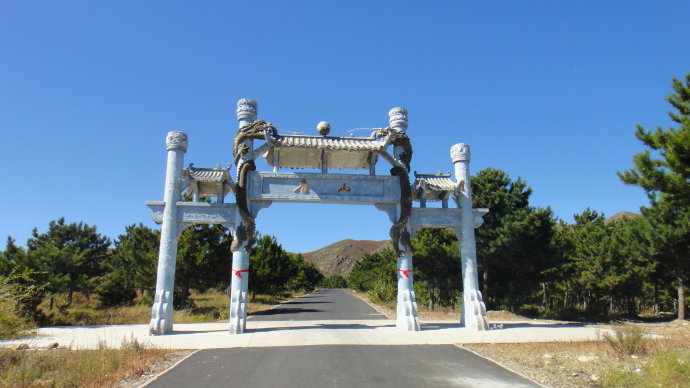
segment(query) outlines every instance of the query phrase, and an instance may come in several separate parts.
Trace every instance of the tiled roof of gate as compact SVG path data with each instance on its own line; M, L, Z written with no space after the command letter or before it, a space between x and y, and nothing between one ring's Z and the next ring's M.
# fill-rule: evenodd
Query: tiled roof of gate
M278 135L273 137L274 141L273 146L278 147L305 148L332 150L354 151L365 152L375 152L383 150L387 144L387 138L384 137L376 139L372 138L358 138L342 137L320 136L290 135Z
M228 180L228 170L220 168L196 168L191 165L186 169L184 171L190 180L202 182L214 182L219 183Z
M455 191L457 187L457 183L450 178L450 174L419 174L415 171L415 180L412 185L413 189L417 189L421 186L422 182L426 183L426 188L431 190L438 191Z

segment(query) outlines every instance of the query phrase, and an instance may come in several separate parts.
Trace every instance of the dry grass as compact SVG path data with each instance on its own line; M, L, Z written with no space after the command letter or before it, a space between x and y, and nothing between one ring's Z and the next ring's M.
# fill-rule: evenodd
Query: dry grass
M40 386L59 387L104 387L117 386L125 379L138 376L145 377L156 369L156 365L163 364L172 352L159 349L147 349L135 341L123 344L123 349L72 350L64 349L26 351L8 350L0 351L0 381L4 387L36 387Z
M100 308L98 301L93 298L87 299L76 293L71 307L62 309L55 307L52 311L48 311L46 301L41 307L51 326L113 325L122 324L145 324L150 321L151 313L151 306L140 304L128 306ZM203 294L193 293L190 297L190 308L174 311L173 319L175 323L194 323L219 321L229 319L229 298L225 292L217 291L211 291ZM249 313L264 310L288 298L300 295L296 293L286 293L278 296L258 295L249 302L248 307ZM59 298L54 302L57 307L63 303L65 298Z
M422 320L432 321L433 320L460 320L460 313L459 309L455 308L439 306L432 312L428 311L427 306L418 306L418 317ZM395 319L397 301L395 300L384 302L376 301L371 296L366 293L356 291L354 290L346 289L344 290L356 296L367 303L375 309L385 315L390 319ZM507 311L487 311L489 321L499 321L526 320L530 319Z

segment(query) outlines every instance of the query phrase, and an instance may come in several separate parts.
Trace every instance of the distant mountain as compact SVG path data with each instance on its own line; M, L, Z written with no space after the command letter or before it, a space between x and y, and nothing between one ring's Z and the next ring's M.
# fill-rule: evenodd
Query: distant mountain
M604 221L608 223L616 221L620 221L625 218L633 219L641 216L640 214L632 212L626 211L621 211L611 216Z
M314 264L325 276L337 275L346 276L350 273L354 265L362 259L364 255L379 251L390 246L390 240L379 241L346 239L329 245L312 252L302 253L303 258L307 261Z

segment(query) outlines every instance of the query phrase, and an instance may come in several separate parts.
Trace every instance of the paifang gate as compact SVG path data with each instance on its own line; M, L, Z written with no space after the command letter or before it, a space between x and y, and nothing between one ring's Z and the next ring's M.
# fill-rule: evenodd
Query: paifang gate
M387 214L392 224L390 235L397 258L397 276L398 282L396 327L409 331L420 331L413 285L414 278L411 239L421 227L444 227L455 231L460 240L463 292L462 314L460 324L476 330L488 330L486 311L478 285L474 228L479 227L486 209L473 209L469 173L470 151L466 144L453 144L450 153L455 172L455 180L448 174L415 174L415 180L410 185L409 176L412 148L407 134L408 112L403 108L392 108L389 113L389 127L374 129L370 137L346 137L328 136L330 126L324 122L318 123L319 136L279 134L273 125L257 118L258 104L252 99L240 99L237 105L238 130L233 141L233 153L237 180L232 178L230 168L198 168L191 165L183 169L183 158L188 146L188 134L178 131L169 132L166 138L167 160L164 201L145 202L153 211L154 221L162 224L155 295L149 332L154 336L172 333L173 292L178 236L186 226L202 223L223 225L233 232L229 330L230 334L242 334L246 327L248 289L249 251L253 244L256 218L260 210L268 207L274 202L357 204L373 205ZM391 164L390 175L376 175L375 166L380 158ZM254 160L260 157L265 158L272 171L256 171ZM369 174L347 174L328 172L333 169L368 170ZM426 201L441 201L441 207L427 208ZM225 197L231 193L235 197L235 203L225 203ZM183 191L191 196L192 202L181 201ZM295 172L303 168L316 169L322 172ZM198 201L215 196L215 203ZM458 208L448 208L449 201L455 202ZM289 168L294 170L286 173L280 168Z

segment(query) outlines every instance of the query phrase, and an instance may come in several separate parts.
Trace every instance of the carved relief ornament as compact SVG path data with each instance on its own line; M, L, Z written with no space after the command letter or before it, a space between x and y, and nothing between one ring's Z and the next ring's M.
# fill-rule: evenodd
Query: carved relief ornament
M252 121L256 120L258 109L258 105L256 101L251 99L243 99L238 100L237 105L237 109L236 111L238 120L247 120Z
M188 145L188 137L186 133L179 131L172 131L167 134L166 139L166 150L180 150L186 153Z
M470 149L469 145L463 143L459 143L452 146L450 153L451 158L453 163L464 161L470 162L471 156Z
M408 112L405 108L397 107L390 110L388 114L389 114L389 125L392 127L399 127L403 129L407 129L408 125Z

